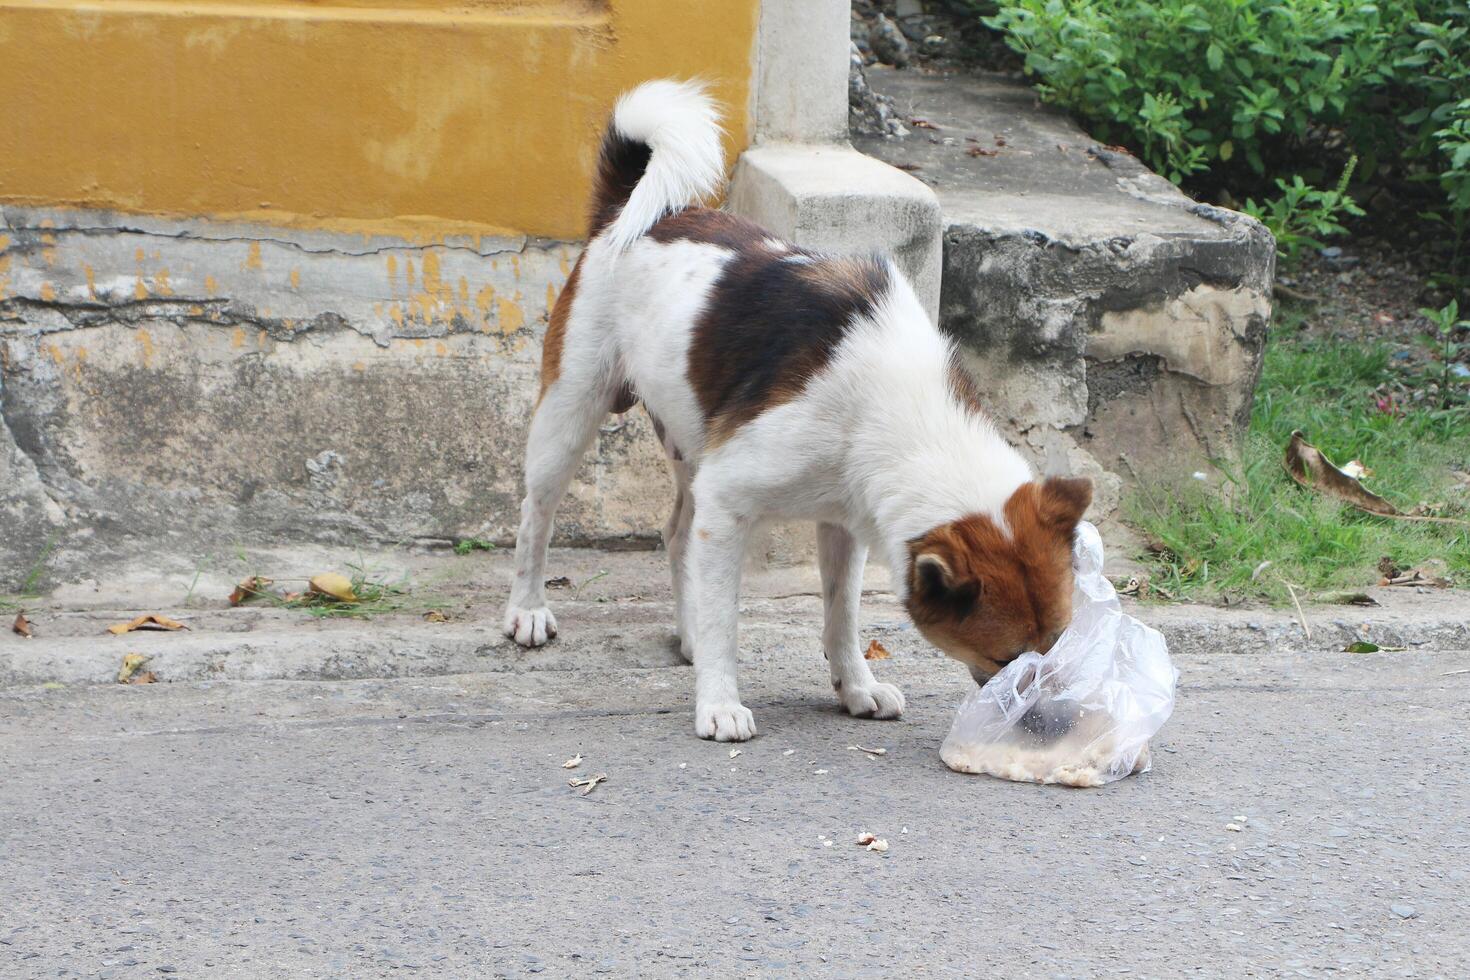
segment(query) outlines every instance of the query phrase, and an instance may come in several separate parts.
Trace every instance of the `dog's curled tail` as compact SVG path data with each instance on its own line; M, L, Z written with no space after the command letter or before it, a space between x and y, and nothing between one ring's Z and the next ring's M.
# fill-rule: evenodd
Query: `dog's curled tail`
M711 195L723 184L724 161L718 108L700 81L655 80L643 84L622 96L614 109L601 146L588 239L603 235L614 250L624 250L666 215Z

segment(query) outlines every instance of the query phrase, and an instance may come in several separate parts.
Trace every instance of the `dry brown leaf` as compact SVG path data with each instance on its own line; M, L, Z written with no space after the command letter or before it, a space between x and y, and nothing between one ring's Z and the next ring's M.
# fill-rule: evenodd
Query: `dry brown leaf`
M865 660L881 660L888 659L892 656L889 652L878 640L874 639L870 643L864 655Z
M423 618L427 622L443 623L449 621L449 616L441 610L433 609L424 613Z
M131 676L127 682L128 684L133 685L152 684L158 681L156 673L152 671L142 671Z
M117 683L133 683L132 679L139 671L142 666L152 658L140 653L127 653L124 657L117 676Z
M265 595L273 580L260 576L251 576L237 584L229 597L230 606L237 606L250 600Z
M1294 431L1285 452L1284 466L1293 480L1303 487L1331 495L1358 509L1381 516L1396 517L1403 516L1393 504L1363 487L1359 481L1335 465L1314 446L1307 442L1301 431Z
M358 602L358 598L355 593L351 582L348 578L338 573L325 573L309 579L309 592L318 596L332 599L336 601L349 604Z
M998 150L977 146L972 146L967 149L967 154L972 157L993 157L998 155Z
M892 164L896 168L908 172L915 172L921 170L922 168L919 164L908 162L901 162Z
M572 583L570 578L564 575L546 579L544 584L546 588L553 589L561 589L571 587Z
M582 796L586 796L599 784L607 780L607 776L604 772L589 777L575 778L568 781L568 785L575 788L580 787Z
M909 121L914 128L922 129L937 130L941 128L931 121L923 117L914 117Z
M1448 588L1452 584L1447 574L1447 565L1442 559L1432 559L1408 571L1392 570L1397 574L1387 575L1378 582L1383 586L1423 586L1435 588Z
M30 623L22 611L17 614L12 626L12 631L25 638L32 638L33 635Z
M137 630L152 631L175 631L189 629L186 625L176 620L157 614L144 614L128 622L118 624L108 627L108 632L116 635L120 635Z

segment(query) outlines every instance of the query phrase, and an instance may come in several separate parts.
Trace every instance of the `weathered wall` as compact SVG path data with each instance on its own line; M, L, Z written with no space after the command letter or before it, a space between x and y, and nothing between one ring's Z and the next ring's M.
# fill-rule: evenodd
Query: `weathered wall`
M49 577L66 577L157 546L197 554L241 542L444 540L474 535L509 542L516 525L525 424L535 396L541 344L549 308L577 256L577 245L515 236L419 245L401 240L73 212L4 209L0 257L9 290L0 313L0 590L17 588L50 541ZM662 456L641 412L610 420L575 482L558 524L562 541L651 542L672 497Z
M0 129L0 201L264 221L304 227L438 235L447 231L514 232L568 239L580 237L596 139L615 95L648 77L705 77L727 107L730 159L747 143L751 64L759 0L484 0L463 6L424 0L201 0L12 0L0 6L0 101L6 121Z
M192 554L238 542L281 540L384 541L482 536L508 542L516 524L522 448L548 310L576 257L600 132L617 94L648 78L701 76L724 106L730 161L749 142L758 0L486 0L451 7L431 0L110 0L12 0L0 5L0 206L0 591L19 587L44 552L51 580L156 546ZM668 477L643 415L610 421L562 511L560 541L651 542L669 501Z

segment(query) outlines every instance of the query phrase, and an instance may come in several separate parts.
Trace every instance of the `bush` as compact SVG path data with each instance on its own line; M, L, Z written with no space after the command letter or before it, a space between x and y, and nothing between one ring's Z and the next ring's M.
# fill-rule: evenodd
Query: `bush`
M1100 138L1133 146L1153 168L1178 183L1227 188L1238 196L1267 189L1271 179L1285 178L1277 200L1297 189L1312 193L1336 174L1326 168L1357 154L1363 182L1428 184L1425 210L1463 241L1470 212L1470 0L1418 0L1380 5L1342 0L997 0L997 13L985 19L1023 59L1044 97L1082 115ZM1321 162L1300 168L1301 159Z

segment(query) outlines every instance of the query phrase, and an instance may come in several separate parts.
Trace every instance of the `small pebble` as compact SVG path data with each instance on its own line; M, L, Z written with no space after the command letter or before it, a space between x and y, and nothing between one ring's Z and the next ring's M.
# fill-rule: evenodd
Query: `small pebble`
M1404 904L1392 904L1391 911L1395 914L1404 919L1410 919L1418 917L1419 913L1415 906Z
M1240 832L1242 828L1238 824L1234 823L1227 823L1225 826L1225 830L1233 832Z

